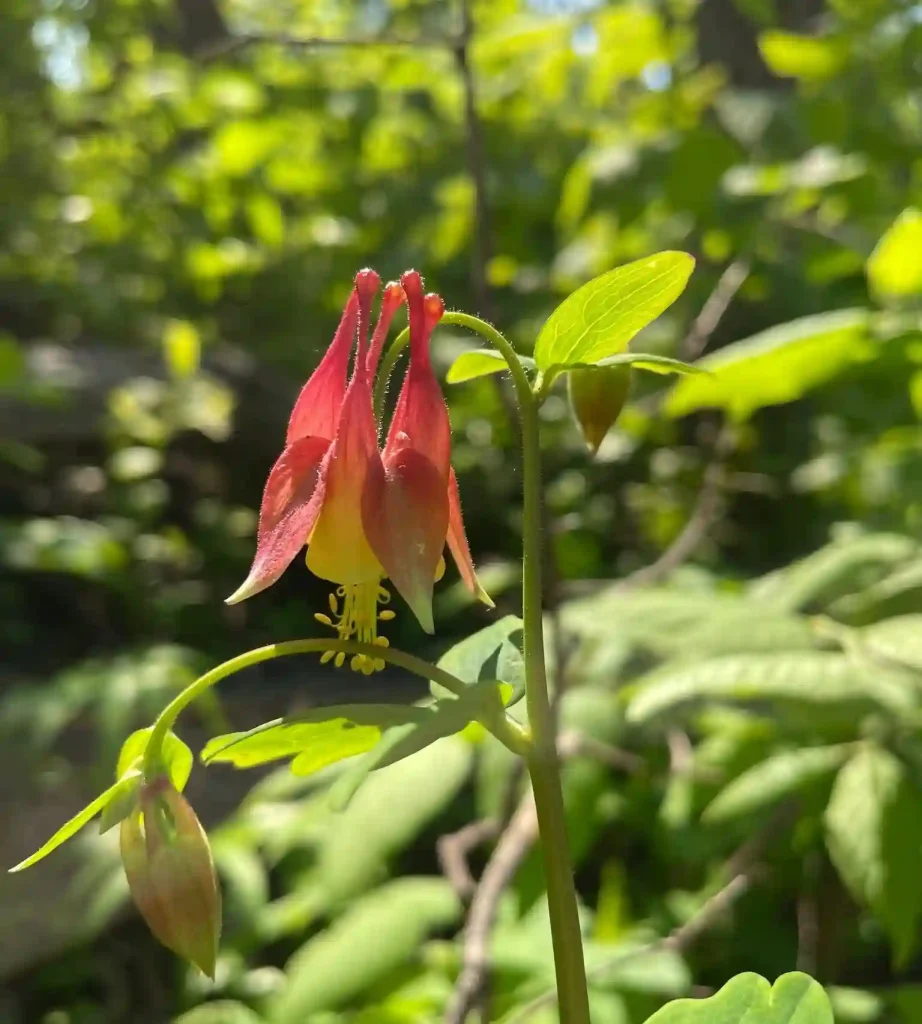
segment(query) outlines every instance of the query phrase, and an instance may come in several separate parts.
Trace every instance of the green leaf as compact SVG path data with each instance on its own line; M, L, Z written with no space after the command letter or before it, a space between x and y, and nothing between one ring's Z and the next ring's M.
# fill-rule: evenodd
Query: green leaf
M862 309L847 309L803 318L775 327L725 347L701 360L697 365L708 373L685 378L675 385L665 402L664 409L670 416L680 417L705 407L724 408L735 420L743 421L759 408L790 402L837 375L849 365L873 358L877 349L868 332L869 313Z
M174 1019L172 1024L264 1024L264 1018L242 1003L230 1000L217 1000L202 1004Z
M838 74L848 57L848 49L846 40L835 38L821 38L799 35L780 30L769 30L759 36L759 48L763 58L771 70L780 76L797 78L805 81L822 82Z
M480 349L461 353L454 361L447 372L446 379L447 383L452 384L459 383L495 373L506 371L510 368L505 359L498 351L491 349ZM519 355L519 361L528 368L534 367L534 361L528 357Z
M344 811L333 816L318 849L315 863L298 890L268 906L263 913L259 929L266 940L303 931L314 919L343 905L384 877L391 859L402 852L456 798L469 776L474 755L471 745L457 737L448 737L370 776Z
M918 885L919 851L922 847L922 794L909 776L902 762L888 751L868 743L844 766L837 777L825 816L827 842L831 859L854 897L871 908L889 935L893 946L893 958L896 966L906 965L916 946L917 931L922 909L922 888Z
M785 797L801 791L815 781L830 775L845 762L853 748L849 745L842 745L813 748L801 748L776 754L746 770L721 791L703 812L703 819L711 823L718 822L766 809Z
M511 684L514 692L513 702L521 697L524 691L524 664L519 646L514 640L522 632L522 620L518 616L508 615L466 638L445 652L438 662L438 666L469 685L486 680L498 680ZM429 687L434 696L441 698L449 695L446 689L433 681Z
M603 367L619 365L629 365L634 369L639 369L662 375L676 374L681 375L695 375L709 372L700 366L687 363L677 359L648 353L620 353L597 361L593 363L581 363L574 366L568 366L568 370L580 367Z
M127 774L101 794L66 823L44 844L33 854L9 870L12 873L21 871L37 863L70 838L125 790L135 785L138 775L132 772Z
M684 253L667 251L631 263L604 274L581 287L560 304L544 325L536 341L535 360L539 369L546 371L555 366L568 366L580 363L592 363L624 351L632 338L671 305L684 290L694 267L694 258Z
M166 364L171 376L176 380L184 380L194 375L199 368L201 344L198 331L191 322L177 320L168 321L163 337L163 347Z
M867 261L867 274L869 283L874 293L882 298L902 298L922 293L922 211L914 208L906 208L896 219L880 239Z
M859 644L870 656L880 658L922 672L922 614L908 614L885 620L862 629L859 634Z
M869 701L898 712L905 712L912 707L911 696L903 694L897 682L878 672L873 679L846 655L829 652L804 651L738 655L712 658L688 664L668 665L638 681L636 695L628 707L628 720L640 723L679 709L690 703L705 700L730 701L785 701L830 708L842 702Z
M460 698L452 695L437 701L428 709L423 709L423 716L418 719L390 728L373 748L334 784L331 790L331 799L334 807L341 810L350 801L370 772L386 767L415 754L439 740L460 732L472 722L493 711L503 708L503 694L501 685L493 678L471 684L471 689Z
M759 606L786 611L795 611L814 606L823 606L856 588L877 581L890 569L905 565L918 550L918 544L910 538L900 534L872 533L834 542L793 564L754 581L749 588L749 595Z
M190 748L170 730L164 738L162 749L162 762L174 787L181 792L185 787L191 774L194 758ZM147 727L131 734L122 746L118 760L116 774L119 779L131 770L140 768L146 751L152 728Z
M800 973L790 973L779 977L773 986L757 974L746 973L738 975L721 988L717 994L706 999L680 999L666 1005L648 1019L647 1024L833 1024L833 1015L829 1001L822 987L807 975Z
M319 1011L336 1008L349 1003L373 986L383 983L404 965L415 959L421 945L429 935L455 924L461 916L462 909L458 898L447 881L440 878L406 877L388 883L353 903L346 912L324 931L308 940L289 960L285 969L288 983L269 1011L273 1024L300 1024Z
M309 775L332 763L371 750L380 739L385 729L395 726L427 721L431 714L427 709L397 705L336 705L314 708L291 719L281 719L267 723L245 732L238 732L216 737L207 743L200 756L204 763L225 762L240 768L246 768L293 757L292 770L298 775Z

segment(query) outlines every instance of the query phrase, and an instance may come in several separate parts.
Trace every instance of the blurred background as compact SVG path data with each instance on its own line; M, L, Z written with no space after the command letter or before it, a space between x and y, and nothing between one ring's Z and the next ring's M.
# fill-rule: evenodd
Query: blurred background
M591 276L664 248L692 252L698 267L684 295L632 348L710 364L715 376L680 380L637 373L629 407L591 460L559 390L545 404L548 613L569 752L565 773L598 1024L639 1024L667 998L713 990L738 971L808 970L832 989L838 1021L922 1021L919 858L922 847L922 73L922 5L895 0L6 0L0 21L0 863L18 862L110 780L120 743L202 670L253 645L311 634L326 592L302 567L244 606L223 606L250 566L261 484L280 447L290 404L330 339L356 269L371 264L387 280L414 265L449 305L495 322L525 354L553 306ZM331 813L317 778L197 768L190 797L211 831L225 892L225 939L214 985L159 948L128 905L112 835L84 837L25 874L0 878L0 1021L4 1024L273 1024L441 1021L460 965L464 897L441 872L435 843L471 822L501 816L522 780L491 739L465 733L376 776L344 815ZM506 381L487 377L449 389L455 457L472 549L501 612L519 611L520 484L514 408ZM303 658L236 677L182 723L187 742L280 715L297 703L415 699L420 688L392 671L368 682ZM540 874L532 853L501 902L484 1020L510 1019L552 983ZM407 613L393 623L391 643L431 657L494 617L471 604L451 568L438 593L436 638L425 638ZM613 963L626 950L675 932L734 876L744 880L702 938ZM443 327L433 348L440 374L474 339ZM476 876L491 847L470 854ZM526 1019L554 1021L547 1004Z

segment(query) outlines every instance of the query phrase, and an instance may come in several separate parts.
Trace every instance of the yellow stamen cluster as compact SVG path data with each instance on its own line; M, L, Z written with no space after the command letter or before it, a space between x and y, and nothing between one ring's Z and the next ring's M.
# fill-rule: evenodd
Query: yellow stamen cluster
M386 609L378 613L378 604L387 605L392 595L376 581L342 586L328 596L331 615L316 613L314 617L317 621L336 630L340 640L354 639L360 642L382 647L390 646L387 638L377 634L377 622L393 620L396 612ZM350 660L350 669L369 675L384 668L386 663L383 659L357 653ZM321 663L333 662L336 667L342 667L347 655L343 652L326 651L321 657Z

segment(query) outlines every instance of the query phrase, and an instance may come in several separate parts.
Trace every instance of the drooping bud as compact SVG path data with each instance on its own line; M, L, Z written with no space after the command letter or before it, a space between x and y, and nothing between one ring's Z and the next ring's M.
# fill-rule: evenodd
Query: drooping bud
M631 371L628 365L573 369L568 374L568 391L571 409L587 444L593 453L597 452L605 436L620 414L628 397L631 381Z
M163 944L213 978L221 925L221 896L208 839L192 808L165 776L143 786L136 808L121 822L120 841L122 859L132 897L144 919L154 934Z

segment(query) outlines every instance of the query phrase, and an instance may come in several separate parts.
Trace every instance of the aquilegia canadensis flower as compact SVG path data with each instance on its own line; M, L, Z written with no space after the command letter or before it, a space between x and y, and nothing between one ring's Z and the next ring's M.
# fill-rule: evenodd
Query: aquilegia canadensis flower
M444 569L443 551L447 543L465 583L478 600L493 605L476 577L464 528L456 478L450 464L450 428L447 408L430 362L430 338L445 309L441 297L423 293L422 277L412 270L386 286L370 345L368 339L371 304L381 284L376 272L364 269L358 275L331 345L297 399L289 422L284 450L270 472L262 499L255 558L246 581L226 602L237 603L273 585L305 545L307 566L314 574L338 585L330 597L330 614L317 614L318 620L336 629L339 637L387 647L387 638L377 635L378 622L393 618L393 611L377 609L391 599L381 582L388 577L426 631L433 632L432 592ZM378 448L378 427L372 406L372 382L391 321L405 300L409 309L410 361L382 450ZM384 666L382 659L355 655L350 667L368 674ZM345 661L340 651L335 664Z

